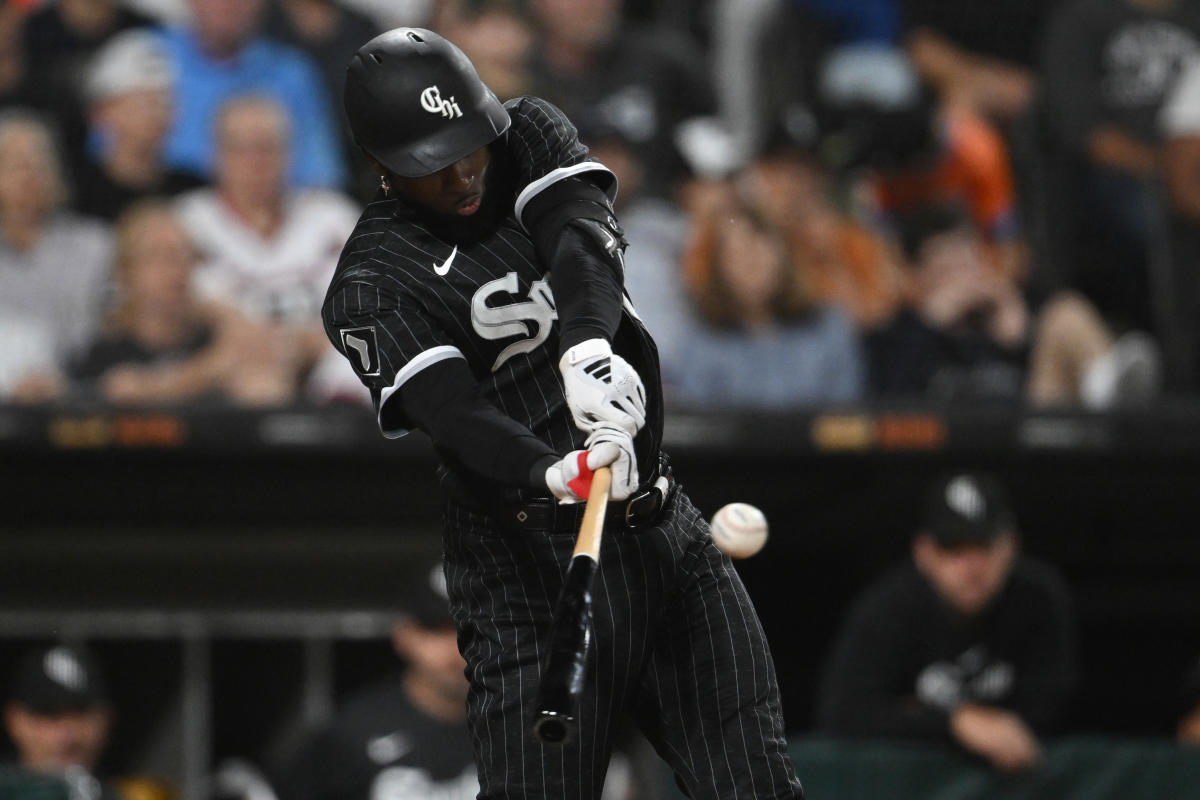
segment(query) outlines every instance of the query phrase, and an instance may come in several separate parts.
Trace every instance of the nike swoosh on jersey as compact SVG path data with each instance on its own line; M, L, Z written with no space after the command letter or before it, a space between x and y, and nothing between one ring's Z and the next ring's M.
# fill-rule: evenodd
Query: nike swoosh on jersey
M445 276L448 272L453 261L457 253L457 246L454 246L453 250L446 260L441 264L435 264L433 267L434 272L439 276Z

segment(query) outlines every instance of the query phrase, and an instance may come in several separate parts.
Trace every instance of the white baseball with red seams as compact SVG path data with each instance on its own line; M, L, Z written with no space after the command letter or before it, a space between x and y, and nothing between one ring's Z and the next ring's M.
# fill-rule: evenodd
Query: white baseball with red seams
M747 558L759 552L766 543L768 536L768 523L762 511L756 507L747 503L735 502L722 507L713 515L710 525L714 544L733 558Z

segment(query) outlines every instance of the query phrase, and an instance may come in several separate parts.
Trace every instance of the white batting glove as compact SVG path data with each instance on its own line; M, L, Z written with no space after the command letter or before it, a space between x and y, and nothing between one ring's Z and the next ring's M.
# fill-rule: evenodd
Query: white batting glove
M611 464L617 457L616 447L605 447L598 450L573 450L546 469L545 481L552 494L558 499L560 504L571 504L585 501L589 495L595 469Z
M571 348L561 356L559 366L564 382L565 396L576 426L589 434L605 423L616 426L634 436L645 423L646 394L641 379L628 362L618 355L612 353L611 345L603 339L596 338L587 340Z
M545 480L548 488L561 504L571 504L585 501L589 495L595 470L603 466L609 466L612 471L612 483L610 489L610 499L619 500L629 497L637 487L637 471L632 438L622 430L613 426L607 426L592 434L587 441L588 450L574 450L546 469Z
M615 450L615 455L608 463L612 473L612 480L610 490L610 500L625 500L636 491L639 483L637 463L632 435L623 429L610 424L605 424L596 428L588 437L586 441L589 452L604 453L601 457L607 459L609 453Z

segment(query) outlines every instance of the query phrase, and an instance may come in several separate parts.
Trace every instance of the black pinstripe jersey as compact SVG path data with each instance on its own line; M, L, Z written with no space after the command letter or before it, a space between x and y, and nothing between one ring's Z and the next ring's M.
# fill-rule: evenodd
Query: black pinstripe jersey
M507 415L524 424L560 454L582 447L583 434L575 427L565 403L558 365L558 319L548 274L520 220L528 201L559 179L586 173L611 186L616 181L604 165L590 159L572 124L554 105L528 96L505 103L513 123L505 135L493 143L483 204L472 217L450 220L434 218L382 193L365 209L343 252L323 305L323 322L332 343L345 355L373 396L381 429L386 437L402 436L408 423L389 399L417 372L446 358L464 358L488 399ZM613 348L638 369L650 397L648 423L636 442L643 476L657 455L662 425L661 391L656 348L627 300Z

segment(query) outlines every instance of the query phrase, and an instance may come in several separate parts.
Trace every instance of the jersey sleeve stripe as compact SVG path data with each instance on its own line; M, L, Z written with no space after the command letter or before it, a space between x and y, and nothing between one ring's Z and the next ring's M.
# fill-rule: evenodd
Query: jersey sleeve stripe
M531 200L548 187L560 180L589 171L601 171L612 177L612 184L609 191L610 201L615 199L616 189L616 176L603 164L593 161L586 161L571 166L561 167L554 170L527 185L520 193L515 201L514 212L519 223L525 228L522 217L524 208Z
M398 371L392 384L381 391L377 414L377 421L381 431L385 437L390 439L399 438L407 433L408 429L400 428L386 429L383 422L383 411L389 400L403 385L417 373L433 364L449 358L465 358L464 354L457 347L450 345L443 345L424 351L408 362L402 369Z

